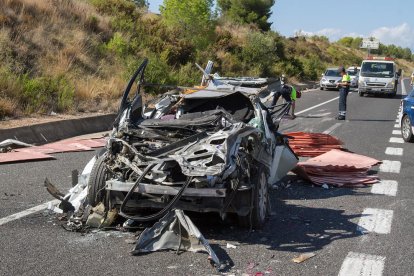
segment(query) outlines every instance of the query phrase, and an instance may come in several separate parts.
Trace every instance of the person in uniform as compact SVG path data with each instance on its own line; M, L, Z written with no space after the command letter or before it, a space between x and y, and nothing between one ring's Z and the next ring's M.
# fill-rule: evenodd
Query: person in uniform
M338 120L345 120L346 118L347 104L347 96L348 96L351 79L349 75L347 73L344 67L340 67L339 70L342 77L341 81L338 83L339 91L339 110L338 114L336 118Z

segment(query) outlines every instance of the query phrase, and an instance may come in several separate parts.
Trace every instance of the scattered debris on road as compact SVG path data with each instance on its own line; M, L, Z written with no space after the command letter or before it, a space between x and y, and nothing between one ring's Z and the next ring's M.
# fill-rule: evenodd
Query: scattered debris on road
M113 130L105 144L105 150L97 154L87 165L79 177L77 184L64 196L48 181L44 182L48 191L62 202L57 206L50 207L55 211L66 214L65 230L83 232L93 228L102 229L113 224L119 217L126 220L124 228L137 223L141 225L158 220L153 226L145 229L138 238L133 254L155 251L165 249L195 251L206 250L213 265L219 269L222 265L207 241L183 211L216 212L223 218L232 213L236 215L241 226L251 228L262 228L270 212L269 193L270 184L278 182L300 161L290 147L288 138L277 131L282 118L289 111L290 103L268 107L263 100L281 89L280 79L244 78L228 78L210 74L211 64L203 72L203 86L189 89L177 87L144 106L140 92L144 85L145 60L131 78L123 95L118 116L114 123ZM93 139L61 143L54 143L34 148L37 152L48 153L65 150L69 151L84 150L93 146ZM137 92L134 97L128 97L132 87L138 79ZM101 140L97 144L101 145L105 141ZM232 249L235 245L227 244Z
M231 249L236 249L237 247L237 246L230 243L226 243L226 248Z
M193 223L189 217L185 215L183 211L179 209L175 209L170 211L150 228L146 228L141 234L137 240L135 248L132 252L132 254L137 255L141 253L144 253L168 249L175 250L178 254L181 250L193 252L199 252L206 251L209 255L209 259L211 259L217 269L219 269L221 264L220 260L212 249L208 242Z
M29 147L23 148L16 148L4 153L0 153L0 163L10 163L22 161L30 161L41 160L54 159L56 158L49 154L57 153L72 152L86 151L90 151L104 146L107 141L103 138L99 138L95 139L70 139L52 143L47 144L40 146L35 146L29 145Z
M288 133L283 133L287 136L292 137L289 144L293 150L298 156L305 157L315 157L322 154L327 152L333 149L342 149L343 142L339 140L339 139L328 134L318 133L294 132L290 132Z
M316 256L316 254L312 252L308 253L305 253L298 256L292 259L293 262L296 263L301 263L315 256Z
M7 139L1 142L0 143L0 153L3 153L12 151L14 149L20 148L31 147L32 145L13 139Z
M361 187L379 182L379 177L376 175L369 175L368 173L372 166L378 165L381 161L368 157L339 150L332 150L326 153L299 163L298 165L293 171L301 177L317 185L329 185L339 187Z

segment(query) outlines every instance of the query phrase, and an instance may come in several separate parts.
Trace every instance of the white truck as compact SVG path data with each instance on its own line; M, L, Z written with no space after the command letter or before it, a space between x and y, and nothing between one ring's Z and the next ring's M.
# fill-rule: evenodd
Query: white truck
M396 65L393 59L388 57L370 57L367 59L362 61L361 68L359 74L358 93L361 97L367 94L371 94L378 95L376 94L386 95L389 97L393 97L396 95L397 91L398 80L401 74L401 69L397 70Z

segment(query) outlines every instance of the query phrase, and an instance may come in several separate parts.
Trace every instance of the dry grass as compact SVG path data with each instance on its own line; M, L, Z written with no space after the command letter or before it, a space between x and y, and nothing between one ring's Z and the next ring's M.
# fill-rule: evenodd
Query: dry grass
M18 104L16 101L8 98L0 98L0 118L3 117L13 117L18 114L16 114L16 108Z
M0 6L0 60L0 74L1 82L7 84L0 88L1 102L0 118L17 114L11 111L20 105L15 105L21 92L21 85L15 84L18 75L27 74L31 77L39 77L46 76L54 78L65 77L75 88L75 105L71 109L79 107L83 110L104 110L113 109L113 102L118 99L124 83L122 76L123 69L110 57L106 57L101 54L98 46L112 35L109 18L99 14L93 6L82 0L3 0ZM8 78L8 73L15 74L15 78ZM3 95L8 95L8 100L4 99Z

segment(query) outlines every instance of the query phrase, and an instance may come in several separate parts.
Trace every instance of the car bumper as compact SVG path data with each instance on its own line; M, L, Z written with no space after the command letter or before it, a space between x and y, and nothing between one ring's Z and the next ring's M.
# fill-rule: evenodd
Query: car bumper
M320 87L325 88L334 89L338 88L336 83L320 83Z
M395 92L395 90L394 88L376 87L360 87L359 86L358 91L366 94L390 94Z

